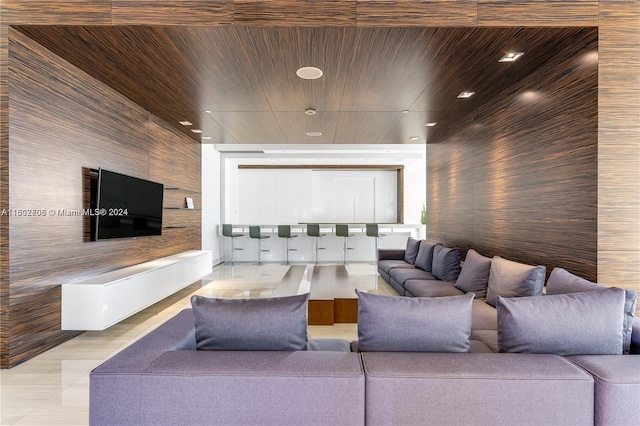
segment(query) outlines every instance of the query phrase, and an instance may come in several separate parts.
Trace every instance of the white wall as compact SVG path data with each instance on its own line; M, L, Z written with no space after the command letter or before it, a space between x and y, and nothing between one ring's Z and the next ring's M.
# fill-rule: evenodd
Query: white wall
M221 199L221 178L220 153L214 149L214 145L208 144L202 144L202 168L201 172L202 186L202 250L212 250L213 261L214 265L223 261L222 243L219 229L221 221L221 211L222 206Z
M412 162L405 164L404 173L404 221L408 224L419 224L421 211L426 202L426 162L422 160Z
M224 185L231 193L225 197L230 203L231 223L248 224L293 224L303 222L319 222L332 223L351 222L358 223L381 222L396 223L397 187L396 171L376 171L368 170L354 171L298 169L236 169L236 175L230 169L227 175L231 181Z

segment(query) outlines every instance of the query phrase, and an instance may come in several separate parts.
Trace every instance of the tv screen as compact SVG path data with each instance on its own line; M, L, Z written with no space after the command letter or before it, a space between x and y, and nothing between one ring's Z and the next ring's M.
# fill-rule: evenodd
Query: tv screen
M162 227L163 185L158 183L106 170L100 168L98 180L97 212L96 219L96 240L115 238L133 237L155 235L161 235Z

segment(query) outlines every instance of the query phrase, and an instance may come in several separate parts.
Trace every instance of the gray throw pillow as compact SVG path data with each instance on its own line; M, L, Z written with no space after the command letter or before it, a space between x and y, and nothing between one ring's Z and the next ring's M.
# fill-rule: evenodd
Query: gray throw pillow
M622 355L622 340L623 308L625 301L624 291L616 287L586 292L556 295L513 298L497 297L497 318L498 344L500 352L539 353L547 353L561 355Z
M305 350L307 343L307 320L306 316L309 293L300 295L285 297L250 299L224 299L208 298L195 295L190 298L195 318L195 333L197 350L279 350L286 351Z
M546 295L573 293L588 291L599 289L608 288L609 287L594 283L570 273L564 269L555 267L551 273L546 285L547 290ZM636 307L637 295L637 291L630 289L625 289L625 297L623 333L623 353L628 354L630 350L632 331Z
M455 285L459 289L467 293L471 292L475 293L476 298L485 298L486 296L492 259L481 255L473 249L469 249L461 271Z
M433 251L434 249L435 243L430 243L424 240L420 242L419 248L415 262L415 267L423 270L427 272L431 272L432 268Z
M358 297L358 351L434 352L469 352L470 348L469 338L471 331L473 293L457 296L413 298L394 296L387 296L364 293L356 290Z
M413 239L412 237L408 237L407 243L405 251L404 260L408 263L413 265L415 263L419 248L420 244L420 240Z
M541 295L546 272L546 268L542 265L534 266L507 260L496 255L492 260L486 298L486 304L496 307L496 296L507 297L512 297L535 296Z
M434 245L431 274L436 278L445 281L452 282L456 281L459 275L461 267L460 268L461 254L459 248L452 248L446 247L440 244Z

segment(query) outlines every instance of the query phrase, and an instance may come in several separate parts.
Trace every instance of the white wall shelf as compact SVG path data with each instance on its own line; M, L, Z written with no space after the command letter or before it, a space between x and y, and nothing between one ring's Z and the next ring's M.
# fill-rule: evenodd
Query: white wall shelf
M61 330L103 330L182 289L211 273L213 261L211 251L201 250L193 250L97 275L78 281L62 285L62 311Z

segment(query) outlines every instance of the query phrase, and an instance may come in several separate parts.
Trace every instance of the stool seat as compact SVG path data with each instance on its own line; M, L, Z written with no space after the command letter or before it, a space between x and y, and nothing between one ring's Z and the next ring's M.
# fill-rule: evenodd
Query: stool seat
M222 233L224 237L231 238L232 243L231 250L231 262L233 265L233 261L234 251L237 250L242 250L242 248L236 249L234 243L234 239L237 238L242 237L246 234L233 232L233 225L231 224L222 224Z
M291 226L289 225L278 225L278 237L287 239L285 241L285 259L287 264L289 263L288 254L289 250L290 250L288 246L289 240L290 239L295 238L299 235L292 235L291 232Z
M326 236L326 234L321 234L320 232L320 228L319 224L307 224L307 236L316 238L315 239L315 263L318 263L318 238L320 238Z
M343 249L344 251L343 257L343 261L346 265L347 261L347 250L351 250L352 249L347 246L347 238L353 237L355 235L349 233L349 226L346 224L336 224L336 236L345 238L344 239Z
M261 248L261 240L265 239L270 238L270 235L263 234L262 235L260 226L249 226L249 234L250 238L257 239L258 239L258 264L261 264L261 254L263 250ZM266 250L264 251L268 251L270 250Z
M378 251L378 238L385 236L387 234L380 234L378 224L366 224L366 236L375 238L375 256L377 261Z

